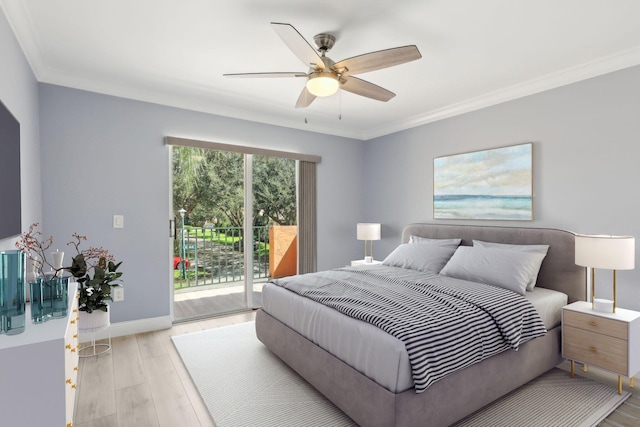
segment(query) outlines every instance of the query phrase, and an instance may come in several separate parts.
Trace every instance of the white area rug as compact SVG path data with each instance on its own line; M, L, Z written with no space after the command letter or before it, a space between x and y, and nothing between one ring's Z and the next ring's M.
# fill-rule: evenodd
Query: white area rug
M300 427L357 426L354 422L275 356L256 338L254 321L240 324L172 337L174 343L215 422L217 427L247 427L251 426Z
M482 426L503 427L571 427L587 427L596 426L629 397L630 393L617 394L617 389L576 375L574 379L570 379L570 374L563 370L555 368L521 387L459 423L454 427L478 427Z
M174 343L192 378L218 427L272 426L277 427L329 427L356 426L356 424L275 356L256 339L254 322L240 324L172 337ZM515 391L457 425L457 427L553 427L582 427L595 426L627 398L629 393L618 395L616 389L578 376L572 380L566 371L555 369Z

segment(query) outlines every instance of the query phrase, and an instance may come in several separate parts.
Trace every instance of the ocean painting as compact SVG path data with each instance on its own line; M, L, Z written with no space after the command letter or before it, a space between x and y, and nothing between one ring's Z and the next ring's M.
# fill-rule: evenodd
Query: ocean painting
M532 143L435 158L434 161L434 194L433 203L434 219L471 219L494 220L533 220L533 202Z

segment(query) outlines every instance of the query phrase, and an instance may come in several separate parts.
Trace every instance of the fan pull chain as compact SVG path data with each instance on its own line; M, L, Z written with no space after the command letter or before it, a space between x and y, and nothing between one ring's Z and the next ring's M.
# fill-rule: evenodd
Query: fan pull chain
M342 118L342 113L341 115L342 107L342 97L341 95L342 91L340 91L338 92L339 104L339 115L338 117L340 121Z

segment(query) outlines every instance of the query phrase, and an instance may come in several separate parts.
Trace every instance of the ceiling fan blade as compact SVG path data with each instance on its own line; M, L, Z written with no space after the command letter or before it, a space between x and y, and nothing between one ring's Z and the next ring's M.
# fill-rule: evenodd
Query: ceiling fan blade
M310 93L305 86L298 99L296 103L295 108L305 108L309 106L316 98L316 96Z
M393 48L364 54L339 61L334 64L334 69L339 72L344 76L363 73L377 70L401 64L422 58L418 48L414 45L408 46ZM344 68L344 72L339 71Z
M350 77L343 82L340 86L340 88L346 91L372 99L386 102L395 97L394 93L374 84L350 75Z
M325 68L323 60L316 51L292 25L284 23L276 23L272 22L271 26L294 54L307 66L314 68Z
M291 77L307 77L307 73L297 72L262 72L260 73L243 73L227 74L223 74L224 77L245 78L268 78Z

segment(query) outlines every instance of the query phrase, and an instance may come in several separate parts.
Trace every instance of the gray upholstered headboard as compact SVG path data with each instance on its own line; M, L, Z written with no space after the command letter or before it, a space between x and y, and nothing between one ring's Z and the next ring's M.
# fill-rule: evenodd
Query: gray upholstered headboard
M446 225L438 224L419 223L407 225L403 231L402 242L407 243L410 235L432 238L462 238L462 245L472 245L472 239L501 243L518 244L544 244L549 245L549 251L541 267L538 277L537 286L557 290L568 295L570 303L579 300L586 300L586 268L575 265L575 233L554 229L459 225Z

